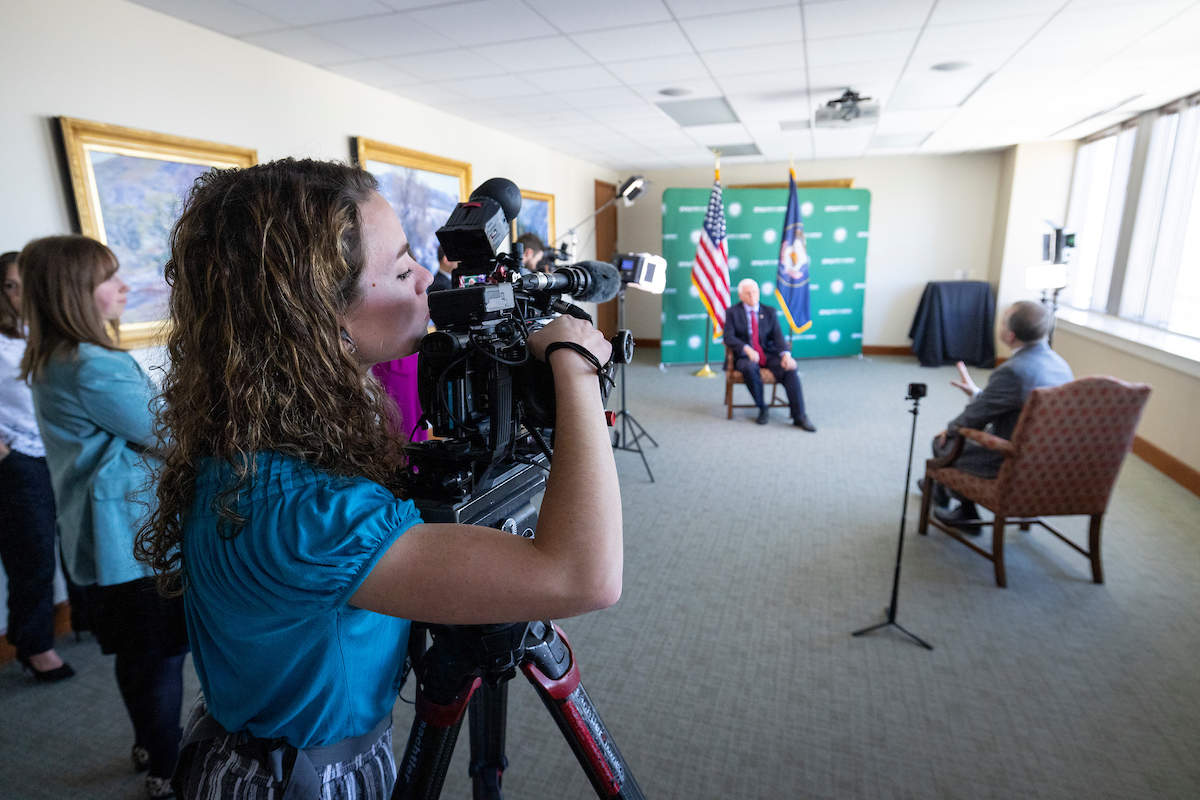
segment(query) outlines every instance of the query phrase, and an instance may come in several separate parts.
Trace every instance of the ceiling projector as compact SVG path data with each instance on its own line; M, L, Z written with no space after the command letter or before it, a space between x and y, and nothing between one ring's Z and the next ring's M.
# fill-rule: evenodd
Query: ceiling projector
M870 102L871 98L860 97L857 92L847 89L842 96L830 101L824 106L817 109L814 116L815 128L843 128L877 124L880 112L878 103Z

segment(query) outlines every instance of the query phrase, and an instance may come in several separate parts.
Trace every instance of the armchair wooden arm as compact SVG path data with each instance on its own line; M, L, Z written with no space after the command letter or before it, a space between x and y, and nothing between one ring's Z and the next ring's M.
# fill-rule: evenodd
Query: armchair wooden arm
M961 428L957 430L961 436L969 439L986 448L1000 453L1006 458L1016 455L1016 449L1012 442L1001 437L978 430L966 428Z

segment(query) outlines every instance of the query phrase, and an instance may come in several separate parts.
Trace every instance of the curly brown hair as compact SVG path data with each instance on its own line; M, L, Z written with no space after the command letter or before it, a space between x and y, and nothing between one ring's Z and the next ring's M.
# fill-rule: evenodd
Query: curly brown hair
M223 536L236 536L246 520L235 511L238 497L255 481L255 455L273 450L337 474L365 477L399 492L400 440L388 428L396 408L342 340L339 320L361 299L359 281L364 265L360 207L378 186L369 172L339 163L287 159L243 169L212 171L198 179L171 234L171 256L164 273L171 286L167 367L158 426L165 456L157 478L158 507L138 534L135 555L157 572L161 592L181 593L182 547L201 460L210 457L231 468L234 479L214 500Z

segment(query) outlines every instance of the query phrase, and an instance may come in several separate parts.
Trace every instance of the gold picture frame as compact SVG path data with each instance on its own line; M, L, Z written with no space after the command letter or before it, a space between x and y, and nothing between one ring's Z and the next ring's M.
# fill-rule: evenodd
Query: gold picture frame
M248 167L257 163L257 151L246 148L67 117L58 117L77 216L82 234L108 245L118 255L124 281L131 286L131 302L125 311L134 321L122 321L119 328L121 347L134 349L158 344L166 333L160 311L168 289L162 276L169 230L176 218L184 195L196 177L212 168Z
M414 259L432 272L438 268L436 231L448 218L455 205L466 200L472 187L471 164L362 137L353 137L351 141L352 157L356 164L374 175L379 183L379 191L392 206L401 221L410 244L410 252Z
M533 231L541 238L547 247L553 246L555 239L555 198L553 194L521 189L522 207L517 219L512 222L512 241L527 231Z

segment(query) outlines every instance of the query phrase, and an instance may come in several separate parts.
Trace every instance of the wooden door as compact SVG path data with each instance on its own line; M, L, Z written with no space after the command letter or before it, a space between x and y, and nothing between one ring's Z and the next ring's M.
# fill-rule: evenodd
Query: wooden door
M596 261L611 262L615 254L617 239L617 211L614 203L598 215L595 221ZM618 321L617 299L598 304L597 327L610 339L616 333ZM594 209L598 209L616 197L617 186L613 184L595 180L595 200Z

